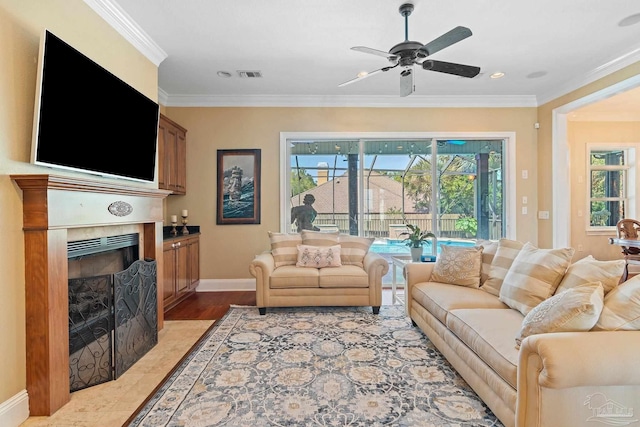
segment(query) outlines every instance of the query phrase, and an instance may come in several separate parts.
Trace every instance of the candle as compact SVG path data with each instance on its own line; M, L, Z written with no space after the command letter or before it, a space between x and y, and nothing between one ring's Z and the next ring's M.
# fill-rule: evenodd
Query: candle
M171 221L172 223L176 223L177 221L177 216L175 215L171 215Z
M183 211L182 209L182 217L187 217L188 215L188 210L184 209Z

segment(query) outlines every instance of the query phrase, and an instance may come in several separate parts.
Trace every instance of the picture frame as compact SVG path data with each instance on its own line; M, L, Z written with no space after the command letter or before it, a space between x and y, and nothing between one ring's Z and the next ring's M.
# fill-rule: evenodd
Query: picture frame
M260 224L260 199L261 149L226 149L217 151L217 210L216 221L217 225L241 224Z

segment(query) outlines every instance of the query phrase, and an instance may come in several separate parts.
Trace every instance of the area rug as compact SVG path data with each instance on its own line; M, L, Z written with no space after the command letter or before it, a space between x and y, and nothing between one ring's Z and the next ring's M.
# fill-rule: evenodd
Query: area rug
M294 308L268 309L266 316L259 315L257 308L233 308L213 327L128 425L132 427L184 426L188 427L229 426L503 426L418 328L413 327L401 306L382 306L379 315L373 315L370 308Z

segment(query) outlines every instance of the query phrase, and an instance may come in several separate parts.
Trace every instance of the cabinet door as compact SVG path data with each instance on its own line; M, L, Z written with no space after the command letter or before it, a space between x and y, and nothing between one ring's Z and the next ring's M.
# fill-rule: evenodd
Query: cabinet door
M176 253L171 242L164 243L163 250L164 276L162 286L162 291L164 306L166 306L174 300L176 296Z
M199 282L199 237L194 237L196 238L191 239L189 245L189 257L190 279L190 289L195 289Z
M186 133L178 129L175 136L175 164L173 165L175 169L175 181L172 190L177 194L186 194Z
M159 188L169 190L176 194L186 194L186 130L163 115L160 115L158 134L158 184Z
M176 251L177 257L177 288L176 290L178 294L184 291L188 290L189 284L189 266L188 245L186 241L181 241L176 243L177 247Z

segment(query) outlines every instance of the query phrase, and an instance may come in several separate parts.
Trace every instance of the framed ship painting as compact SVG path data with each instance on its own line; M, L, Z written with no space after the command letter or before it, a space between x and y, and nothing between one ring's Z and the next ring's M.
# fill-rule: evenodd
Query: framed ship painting
M261 149L239 149L235 150L217 150L217 225L236 224L260 224L260 185L261 163Z

